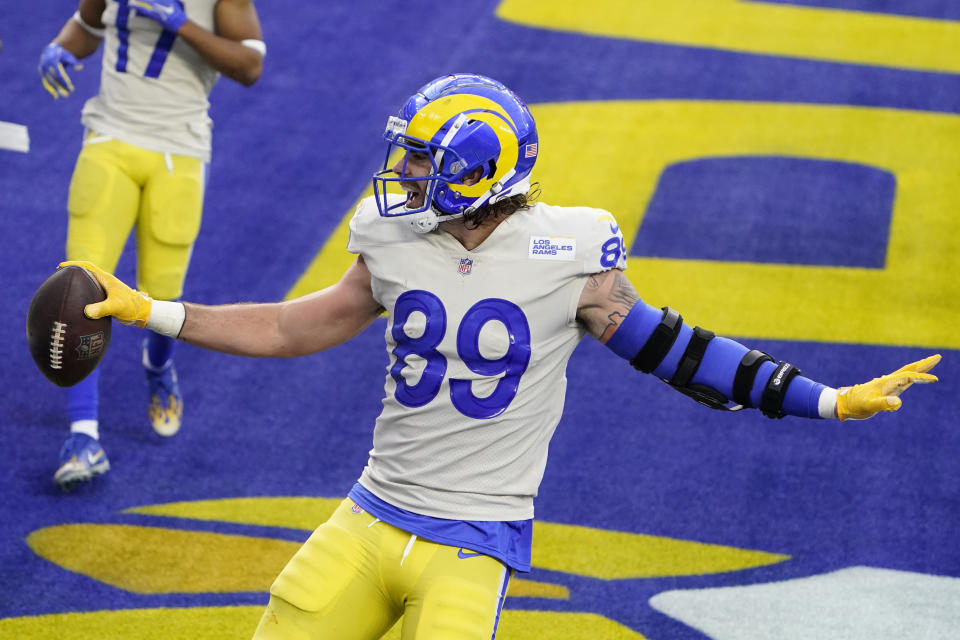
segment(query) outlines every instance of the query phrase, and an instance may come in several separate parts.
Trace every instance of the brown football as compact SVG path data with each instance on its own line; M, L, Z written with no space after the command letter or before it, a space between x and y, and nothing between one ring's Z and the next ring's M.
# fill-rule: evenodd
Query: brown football
M110 317L95 320L87 317L83 310L87 304L104 300L105 293L93 276L82 267L68 266L58 270L44 281L34 295L27 315L26 334L31 355L44 376L57 385L63 387L75 385L86 377L96 368L106 351L110 340L112 323Z

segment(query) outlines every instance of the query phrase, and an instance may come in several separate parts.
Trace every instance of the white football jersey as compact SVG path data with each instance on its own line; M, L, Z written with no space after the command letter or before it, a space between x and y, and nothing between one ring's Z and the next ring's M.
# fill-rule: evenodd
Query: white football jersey
M562 412L566 388L565 368L572 352L585 332L575 319L579 299L588 274L626 266L623 237L611 213L597 209L536 205L507 217L481 245L469 251L443 230L419 235L402 219L382 219L373 198L363 200L351 220L348 250L362 255L371 273L373 295L387 311L386 347L390 357L382 411L375 425L373 449L359 482L381 499L401 508L428 516L461 520L525 520L533 517L533 502L546 465L548 445Z
M157 21L138 16L126 0L108 0L102 18L105 28L100 90L98 95L87 101L82 112L82 122L88 129L152 151L193 156L209 162L212 122L208 114L208 96L219 76L191 46L171 32L165 32ZM214 9L218 0L182 0L188 18L209 31L214 31Z

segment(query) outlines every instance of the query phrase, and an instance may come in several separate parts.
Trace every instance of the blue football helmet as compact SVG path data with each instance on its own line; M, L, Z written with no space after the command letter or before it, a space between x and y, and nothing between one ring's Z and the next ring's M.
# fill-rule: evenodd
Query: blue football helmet
M398 116L389 118L384 137L388 146L382 169L373 176L374 194L382 217L406 216L416 231L423 233L433 230L441 220L463 217L489 203L529 190L531 173L538 154L538 137L534 119L524 102L500 82L476 74L455 74L438 78L425 85L403 105ZM427 181L423 205L418 208L407 208L407 200L387 194L389 186L397 186L400 182ZM432 165L432 172L424 177L404 177L408 152L427 153ZM398 148L404 155L402 173L398 176L391 168L391 158ZM478 168L483 169L479 181L471 185L463 184L463 180Z

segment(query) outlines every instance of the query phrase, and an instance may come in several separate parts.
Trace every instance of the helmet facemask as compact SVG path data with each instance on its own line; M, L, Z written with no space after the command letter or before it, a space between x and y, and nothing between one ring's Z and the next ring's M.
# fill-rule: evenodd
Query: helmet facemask
M411 220L428 220L434 217L445 216L450 219L461 217L464 211L444 211L435 206L435 195L449 183L462 181L474 168L468 169L466 160L446 144L464 124L466 118L461 114L440 143L431 143L424 139L406 135L408 122L396 117L389 117L384 137L388 144L382 168L374 177L374 192L382 217L412 216ZM411 175L408 169L411 154L416 154L429 160L431 168L427 176ZM420 190L412 191L403 187L403 183L423 183L422 196L424 201L418 206L410 206L410 202ZM421 229L425 224L415 224L415 228L424 232L432 230L435 226L428 229ZM403 198L398 197L397 188L407 192ZM402 155L402 160L395 161L398 149ZM399 163L400 167L399 174L395 169Z

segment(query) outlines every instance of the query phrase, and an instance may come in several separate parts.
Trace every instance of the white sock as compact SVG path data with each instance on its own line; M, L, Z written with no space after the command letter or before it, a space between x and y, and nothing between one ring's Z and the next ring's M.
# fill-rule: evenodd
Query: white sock
M70 428L71 433L83 433L97 440L99 439L98 426L98 420L79 420L71 423Z

